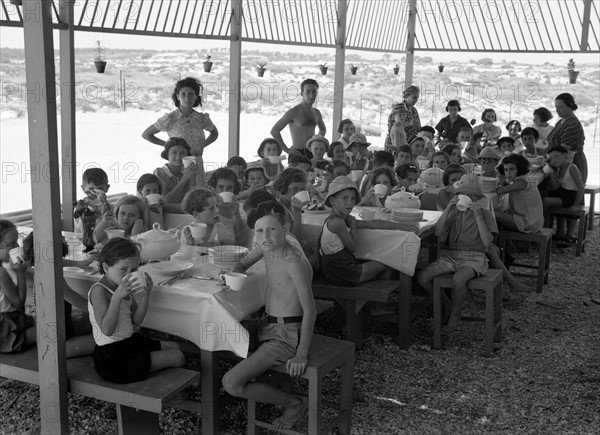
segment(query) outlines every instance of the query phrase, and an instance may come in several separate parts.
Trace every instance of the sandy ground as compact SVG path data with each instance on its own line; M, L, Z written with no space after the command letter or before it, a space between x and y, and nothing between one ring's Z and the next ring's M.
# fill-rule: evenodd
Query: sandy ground
M85 169L94 166L100 166L108 172L112 192L135 192L135 185L139 176L163 165L165 161L160 158L160 148L142 139L140 133L163 113L137 110L77 114L78 180ZM17 119L3 119L0 131L0 164L1 172L0 209L2 213L31 208L31 182L46 182L48 178L47 166L41 163L31 166L28 145L28 129L26 117ZM241 136L240 155L249 161L257 158L256 151L260 142L267 137L272 126L278 120L274 117L257 113L243 113L240 128ZM220 133L218 140L205 150L205 163L208 171L224 165L227 161L228 125L228 114L224 112L209 113ZM600 184L600 148L588 146L586 152L590 166L588 183ZM383 145L384 137L368 137L375 148ZM592 143L593 125L585 129L588 143ZM289 135L286 128L284 140L289 141ZM329 122L325 122L329 130Z

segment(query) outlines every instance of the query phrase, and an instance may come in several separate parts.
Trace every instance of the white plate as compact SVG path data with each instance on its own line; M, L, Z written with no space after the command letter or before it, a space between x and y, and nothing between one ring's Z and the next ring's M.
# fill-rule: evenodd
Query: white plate
M193 263L186 261L162 261L164 262L154 263L149 266L154 270L164 274L175 274L183 272L189 269L194 267Z
M249 249L243 246L233 245L223 245L219 246L215 246L208 249L209 254L217 255L246 255L249 251Z
M66 266L68 267L63 267L63 272L79 273L84 272L84 270L78 267L70 266Z
M330 210L309 210L303 209L303 213L304 213L308 215L316 215L329 214L330 212Z

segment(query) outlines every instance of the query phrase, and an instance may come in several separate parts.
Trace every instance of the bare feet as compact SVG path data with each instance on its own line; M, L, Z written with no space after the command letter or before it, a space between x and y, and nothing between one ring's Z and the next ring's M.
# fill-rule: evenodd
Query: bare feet
M308 408L308 401L306 397L298 396L298 401L293 404L286 407L282 416L274 420L272 424L275 428L280 429L291 429L297 422L306 412Z
M512 290L518 291L519 292L523 292L530 293L535 292L535 288L531 287L519 282L516 283L510 286Z

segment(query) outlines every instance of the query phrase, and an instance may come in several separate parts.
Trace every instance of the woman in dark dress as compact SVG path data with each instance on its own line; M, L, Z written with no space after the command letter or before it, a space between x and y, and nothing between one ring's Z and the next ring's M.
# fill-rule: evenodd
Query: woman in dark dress
M439 121L435 128L442 140L445 139L457 144L457 136L459 131L464 127L472 128L468 120L462 117L458 114L461 110L460 104L458 100L451 100L447 103L446 110L449 114Z

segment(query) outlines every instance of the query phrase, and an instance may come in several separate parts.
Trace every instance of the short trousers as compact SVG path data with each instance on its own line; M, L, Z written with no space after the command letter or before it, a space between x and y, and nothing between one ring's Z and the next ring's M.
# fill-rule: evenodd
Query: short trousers
M35 326L35 321L33 317L27 315L22 311L18 310L16 311L0 313L0 353L4 353L17 352L23 350L23 346L26 336L26 330Z
M362 265L351 252L345 248L336 253L323 255L321 257L321 269L324 276L331 283L342 286L349 286L353 287L359 284L362 271Z
M301 322L295 323L268 323L265 315L259 321L262 326L258 334L259 347L251 354L264 355L274 365L278 365L286 362L295 355L299 343L301 326Z
M107 381L121 384L141 381L147 377L150 371L151 359L150 352L161 351L161 345L159 341L145 337L138 333L134 333L132 336L126 339L105 345L100 346L96 345L93 354L93 359L95 368L100 377Z
M486 274L488 270L488 259L484 253L477 251L454 250L448 252L447 255L437 260L436 263L445 265L454 273L460 268L465 267L469 267L475 271L478 277Z
M569 208L575 204L575 200L578 192L573 190L567 190L561 186L557 189L553 191L549 191L548 194L549 197L559 198L563 201L561 207L565 208Z

